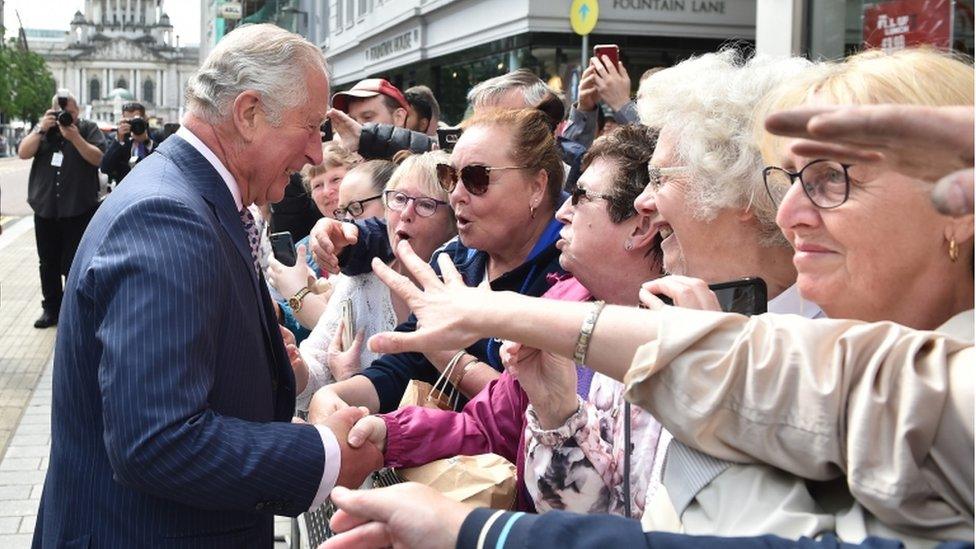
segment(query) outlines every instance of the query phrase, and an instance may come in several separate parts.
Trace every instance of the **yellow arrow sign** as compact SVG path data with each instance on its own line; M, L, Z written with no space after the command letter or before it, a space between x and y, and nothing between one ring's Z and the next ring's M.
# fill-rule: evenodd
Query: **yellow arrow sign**
M573 0L571 4L570 13L570 20L573 31L577 34L583 36L587 35L592 32L597 23L599 15L599 5L597 0Z

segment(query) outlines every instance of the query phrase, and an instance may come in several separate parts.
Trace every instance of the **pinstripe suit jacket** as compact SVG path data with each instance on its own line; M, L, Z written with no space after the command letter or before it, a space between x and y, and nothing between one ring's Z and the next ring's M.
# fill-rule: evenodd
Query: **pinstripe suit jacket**
M55 350L51 456L34 535L34 547L270 547L273 543L273 514L296 515L308 508L321 482L325 457L321 437L313 426L289 424L295 403L294 380L272 313L265 283L254 272L245 233L230 192L214 168L185 141L174 135L137 167L99 209L83 237L67 283Z

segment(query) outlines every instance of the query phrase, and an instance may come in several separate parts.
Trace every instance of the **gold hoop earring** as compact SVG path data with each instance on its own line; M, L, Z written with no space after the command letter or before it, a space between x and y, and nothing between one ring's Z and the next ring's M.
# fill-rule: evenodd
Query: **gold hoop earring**
M949 246L949 252L948 250L949 257L952 262L956 262L958 259L958 246L954 238L950 239Z
M632 251L633 249L633 243L629 240L625 243L624 248L627 251Z
M536 218L536 207L534 206L530 206L530 210L531 218L534 219Z

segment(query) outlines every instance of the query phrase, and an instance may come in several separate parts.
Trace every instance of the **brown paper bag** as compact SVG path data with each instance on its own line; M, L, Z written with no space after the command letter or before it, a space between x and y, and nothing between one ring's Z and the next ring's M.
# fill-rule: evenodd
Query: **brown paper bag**
M457 456L439 460L417 467L397 469L397 473L406 480L428 485L450 498L458 502L497 509L510 509L514 507L516 492L516 468L511 462L495 454L482 454L474 456Z

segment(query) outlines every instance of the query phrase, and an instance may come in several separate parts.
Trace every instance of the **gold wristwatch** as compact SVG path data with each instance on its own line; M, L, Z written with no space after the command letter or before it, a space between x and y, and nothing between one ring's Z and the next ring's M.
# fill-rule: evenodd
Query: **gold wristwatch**
M300 289L294 296L288 298L288 304L292 309L296 313L300 311L302 307L302 303L303 298L307 296L311 291L308 287Z

